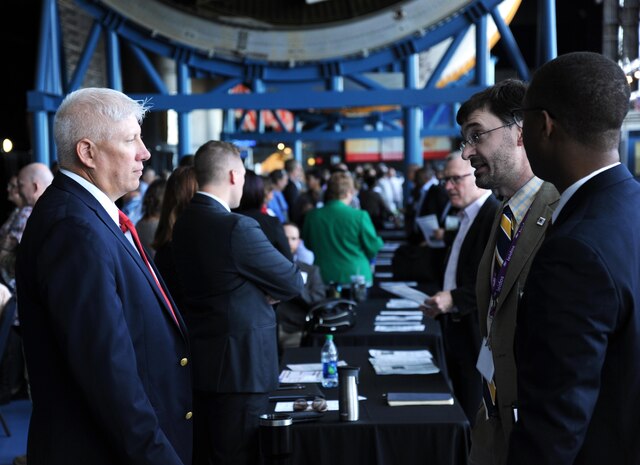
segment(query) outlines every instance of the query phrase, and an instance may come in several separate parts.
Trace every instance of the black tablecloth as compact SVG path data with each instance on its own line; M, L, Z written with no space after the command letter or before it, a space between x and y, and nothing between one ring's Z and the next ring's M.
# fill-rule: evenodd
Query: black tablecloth
M380 346L411 346L415 348L428 348L433 354L435 363L439 366L443 373L448 380L440 321L424 317L425 330L413 332L374 332L374 326L375 316L385 309L386 302L392 297L389 293L387 297L370 298L358 305L356 309L357 313L357 322L355 326L343 332L334 333L334 341L338 347L345 346L365 346L371 348L376 348ZM303 346L320 347L324 344L326 334L312 333L304 337ZM373 292L377 292L374 287Z
M292 427L293 453L290 464L295 465L341 465L432 465L466 465L469 444L469 424L463 412L457 403L450 406L415 406L389 407L383 395L388 392L433 392L450 391L442 374L377 376L368 360L368 347L351 347L341 346L339 350L339 358L352 365L360 367L359 394L368 399L360 402L360 419L356 422L340 422L338 412L327 412L319 421L307 423L295 423ZM306 363L319 362L320 353L318 348L286 349L283 355L283 367L287 363ZM338 389L322 389L328 399L337 399ZM394 347L394 349L416 349L413 347Z

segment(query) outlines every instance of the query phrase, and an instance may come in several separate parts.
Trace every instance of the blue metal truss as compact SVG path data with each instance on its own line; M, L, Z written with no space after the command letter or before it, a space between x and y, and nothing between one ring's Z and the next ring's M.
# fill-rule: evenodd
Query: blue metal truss
M495 22L512 64L522 79L529 80L529 71L510 30L497 9L502 0L472 0L462 10L420 35L413 35L382 49L363 56L289 65L251 60L235 61L209 56L188 46L170 41L142 28L96 1L76 0L95 20L87 37L80 59L70 74L62 62L61 28L55 0L44 0L37 71L36 89L28 93L28 109L34 117L34 150L37 161L49 163L55 156L50 134L52 116L66 94L80 87L101 36L105 39L107 63L107 86L123 91L120 46L128 46L151 82L153 90L144 94L128 94L137 99L152 99L154 111L174 110L178 113L179 153L188 153L190 145L189 112L198 109L226 109L223 138L265 141L335 140L372 137L378 138L403 136L405 140L405 162L422 163L421 138L427 136L456 136L459 131L454 118L458 104L488 85L491 62L486 32L489 15ZM473 24L476 28L476 67L467 75L443 89L435 86L464 35ZM555 57L555 0L539 0L538 58L540 63ZM418 88L417 54L449 38L453 40L423 89ZM287 109L295 114L294 131L264 132L263 111L271 111L278 121L277 109ZM154 55L173 59L179 91L172 94L153 64ZM404 72L404 89L388 89L364 73L398 71ZM240 132L232 110L258 110L258 131ZM344 117L338 110L352 107L394 105L398 110L372 113L365 118ZM193 94L191 90L191 78L210 78L218 84L206 93ZM229 90L242 83L251 89L251 94L231 94Z

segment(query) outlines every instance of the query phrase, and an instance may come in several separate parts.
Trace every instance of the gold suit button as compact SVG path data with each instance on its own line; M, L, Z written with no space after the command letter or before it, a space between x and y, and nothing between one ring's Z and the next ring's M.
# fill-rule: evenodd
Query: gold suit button
M188 363L188 359L186 358L182 358L180 361L180 365L183 367L187 365Z
M194 414L190 411L186 413L185 418L186 420L190 420Z

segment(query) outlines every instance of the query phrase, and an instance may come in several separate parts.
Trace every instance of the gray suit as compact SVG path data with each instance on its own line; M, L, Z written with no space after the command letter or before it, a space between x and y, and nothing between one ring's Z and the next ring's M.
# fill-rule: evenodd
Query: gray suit
M517 400L516 368L513 347L518 305L532 261L544 238L545 232L551 221L551 217L560 195L552 184L544 182L535 197L505 276L505 281L497 303L497 310L492 324L490 342L495 370L494 378L497 390L498 416L487 420L484 405L480 406L472 433L472 446L469 463L476 465L505 464L508 440L513 426L513 407ZM491 277L497 230L502 210L502 206L493 223L490 236L478 269L476 290L480 329L483 338L488 335L487 320L491 294ZM541 226L538 218L546 218Z

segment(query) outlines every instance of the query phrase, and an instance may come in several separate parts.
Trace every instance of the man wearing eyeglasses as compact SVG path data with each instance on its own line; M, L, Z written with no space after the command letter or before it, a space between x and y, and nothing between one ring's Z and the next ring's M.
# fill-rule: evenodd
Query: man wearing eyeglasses
M437 317L441 322L447 367L456 397L472 425L482 396L482 380L475 367L481 341L478 323L478 312L476 302L476 272L486 243L491 231L491 227L500 203L490 191L477 187L470 161L462 159L460 152L453 152L447 156L443 177L441 181L449 197L452 207L459 211L460 225L449 242L447 233L444 241L453 243L448 250L444 275L441 290L425 301L424 313L430 317Z
M520 107L527 87L522 81L508 79L474 95L461 106L457 114L457 121L461 126L463 141L460 146L463 158L469 160L475 170L476 186L492 190L503 202L491 228L491 232L477 271L476 294L482 342L476 365L482 376L483 399L472 432L472 442L469 463L473 465L503 465L506 461L508 440L517 414L516 364L513 349L517 308L532 260L542 242L559 196L554 186L534 176L523 143L521 122L512 112Z

